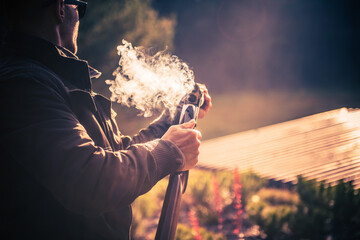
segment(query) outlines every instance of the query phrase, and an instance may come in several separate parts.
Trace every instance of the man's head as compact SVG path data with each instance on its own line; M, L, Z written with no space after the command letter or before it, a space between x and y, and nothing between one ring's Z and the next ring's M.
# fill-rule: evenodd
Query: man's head
M2 22L5 30L24 32L31 35L34 35L52 42L69 50L75 53L77 52L77 39L79 23L79 17L82 17L85 11L86 3L81 1L73 0L20 0L16 1L12 0L5 0L5 11L7 15Z

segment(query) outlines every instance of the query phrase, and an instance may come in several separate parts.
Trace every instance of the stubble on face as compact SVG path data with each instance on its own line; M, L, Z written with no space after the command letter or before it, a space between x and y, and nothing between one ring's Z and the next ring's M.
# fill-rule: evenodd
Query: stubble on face
M62 24L60 33L61 37L61 46L69 50L75 54L76 54L78 49L77 45L77 41L79 26L79 19L76 7L72 5L65 5L65 16L64 21Z
M79 27L79 21L77 21L75 25L73 37L73 43L72 45L74 46L74 50L73 53L76 54L78 49L77 42Z

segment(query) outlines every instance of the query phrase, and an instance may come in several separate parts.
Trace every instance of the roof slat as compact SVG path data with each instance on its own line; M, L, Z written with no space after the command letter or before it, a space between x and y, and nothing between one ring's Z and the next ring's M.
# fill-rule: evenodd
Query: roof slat
M360 188L360 111L343 108L269 126L214 139L203 142L200 151L200 160L198 166L213 169L232 169L236 167L243 170L251 169L257 172L262 176L283 181L296 181L296 175L301 175L331 183L341 179L354 180L355 187Z

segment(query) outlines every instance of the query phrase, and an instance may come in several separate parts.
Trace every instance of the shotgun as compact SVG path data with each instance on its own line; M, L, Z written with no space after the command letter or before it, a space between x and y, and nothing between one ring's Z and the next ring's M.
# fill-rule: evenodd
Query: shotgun
M180 206L182 196L186 189L188 179L189 171L182 172L176 173L170 175L169 180L168 186L166 192L162 209L156 234L155 240L173 240L175 236ZM198 84L195 84L193 91L185 96L181 110L179 120L179 124L187 122L193 119L197 121L198 116L200 109L204 102L204 96L203 92Z

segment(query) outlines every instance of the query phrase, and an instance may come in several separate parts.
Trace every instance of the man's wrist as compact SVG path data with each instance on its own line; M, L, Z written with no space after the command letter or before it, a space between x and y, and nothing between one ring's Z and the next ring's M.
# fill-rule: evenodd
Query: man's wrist
M158 141L157 145L155 147L151 152L155 159L157 167L157 174L159 177L158 181L159 180L169 174L174 173L184 168L185 164L185 157L181 150L173 143L171 141L160 139L154 141Z

